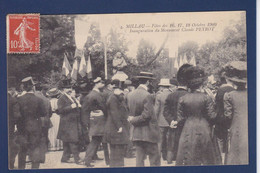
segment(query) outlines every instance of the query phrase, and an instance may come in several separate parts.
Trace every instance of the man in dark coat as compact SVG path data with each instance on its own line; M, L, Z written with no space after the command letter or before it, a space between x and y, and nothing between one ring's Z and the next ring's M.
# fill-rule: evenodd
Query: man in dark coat
M129 114L128 121L133 125L130 131L130 138L134 143L136 147L136 155L137 153L136 162L136 166L140 167L144 166L144 160L146 155L149 155L150 165L153 166L160 166L160 157L159 152L158 143L160 139L159 128L157 118L154 111L153 104L153 99L152 95L148 91L148 87L152 78L152 74L147 72L141 72L139 78L140 85L137 89L133 91L131 95L129 95L128 104L129 109L130 113Z
M215 132L214 130L217 140L217 142L221 152L224 154L225 153L227 153L227 142L228 130L228 126L227 122L223 121L224 117L224 104L223 100L225 93L227 93L233 91L234 89L231 82L230 81L225 79L224 74L222 77L222 84L217 91L217 93L215 99L217 116L216 119L217 121L215 127Z
M106 103L110 96L111 95L113 94L113 89L114 85L113 85L111 80L109 79L108 78L105 82L105 86L102 92L103 98L104 96L104 103ZM109 152L107 142L105 138L103 138L102 145L104 152L104 154L106 165L109 165L110 163ZM97 160L99 159L97 155L98 154L95 154L94 159L98 159Z
M80 164L82 161L79 156L78 144L81 131L80 116L80 108L81 106L79 102L75 97L71 96L72 90L68 80L66 83L64 80L64 84L63 87L64 87L62 95L60 97L57 102L58 108L58 112L60 116L60 121L58 133L57 135L57 139L59 139L63 141L63 154L61 160L61 162L65 162L65 163L69 162L71 152L73 154L74 160L76 164Z
M102 95L101 90L103 89L104 85L104 84L100 77L99 77L94 80L95 85L92 91L84 98L83 99L83 103L81 111L82 113L82 122L83 126L88 127L89 131L89 135L93 138L92 139L89 145L88 145L85 157L85 165L88 167L94 167L91 164L92 159L101 143L104 135L104 130L105 122L106 110L104 98Z
M167 122L171 125L171 122L177 120L177 107L180 96L181 97L188 93L186 85L186 80L185 69L186 69L192 65L187 64L183 64L185 65L181 66L177 74L177 78L179 86L177 88L173 93L169 94L165 102L165 105L163 114ZM169 132L168 143L167 160L168 164L172 164L172 160L176 160L176 158L178 147L179 140L182 129L182 125L179 125L178 128L170 128Z
M128 128L129 125L127 119L128 114L126 106L124 100L124 96L123 91L119 86L120 81L118 80L117 80L112 81L117 83L115 87L116 87L114 91L107 101L107 115L108 115L105 127L105 132L106 140L110 145L110 159L111 157L110 167L120 167L124 166L124 159L125 149L127 145L129 142L129 132Z
M8 100L8 142L9 148L8 146L9 152L9 158L8 156L9 162L9 169L14 169L14 166L15 158L19 151L19 146L16 142L15 140L16 138L15 128L18 118L22 117L21 116L19 112L15 112L15 110L19 110L19 104L17 103L17 99L15 95L15 88L13 87L11 87L7 86L9 87L8 92L8 96L7 94Z
M52 124L50 118L52 114L51 106L50 101L46 96L46 92L48 88L46 85L40 85L39 88L36 87L35 95L41 99L42 99L45 107L46 113L46 115L42 118L43 126L44 135L46 138L46 144L47 146L49 142L48 135L49 128L53 127L52 126Z
M17 127L19 138L20 150L18 156L18 169L25 169L26 158L27 152L32 162L32 169L38 169L41 163L45 162L45 154L47 146L46 145L46 138L43 137L42 123L41 119L46 115L46 112L43 101L39 98L35 96L33 87L34 83L31 77L28 77L24 79L23 78L22 82L24 86L24 90L23 94L18 97L19 110L14 111L22 116L18 119Z

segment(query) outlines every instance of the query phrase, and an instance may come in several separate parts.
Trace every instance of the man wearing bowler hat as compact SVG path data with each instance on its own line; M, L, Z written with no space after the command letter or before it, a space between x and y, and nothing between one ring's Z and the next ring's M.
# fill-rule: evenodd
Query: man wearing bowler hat
M170 85L171 87L170 81L169 79L163 78L160 81L159 85L161 89L161 93L160 91L159 94L156 95L155 106L155 114L158 119L158 124L160 128L160 134L161 139L159 144L159 148L162 154L163 161L167 159L167 136L169 128L169 124L165 119L163 115L165 101L168 96L171 92L169 89Z
M72 87L70 83L70 80L67 79L62 81L63 92L57 102L58 108L58 112L60 116L60 121L59 128L57 136L57 140L58 139L62 140L63 144L63 154L61 160L61 162L65 163L69 163L70 155L71 154L73 154L74 160L76 164L81 164L82 161L79 156L78 144L80 135L81 135L80 124L80 111L81 105L77 99L72 95Z
M148 91L150 84L150 82L153 78L153 74L148 72L141 72L139 76L136 77L139 79L139 85L137 89L133 91L131 95L129 95L128 101L128 105L130 113L128 120L132 125L130 132L130 138L133 142L136 147L136 166L140 167L144 166L144 160L147 154L149 156L150 166L160 166L160 158L158 146L158 143L160 139L158 121L157 123L157 118L154 111L153 102L153 97Z
M93 138L92 139L89 145L88 145L85 157L85 165L88 167L94 167L91 164L92 159L101 143L104 135L105 117L106 113L105 100L101 92L104 86L104 83L100 77L97 77L94 81L94 87L90 93L84 98L83 99L81 113L82 111L82 121L83 127L88 127L89 131L89 135Z
M31 169L39 169L40 163L44 163L45 159L46 143L46 138L43 138L43 131L41 119L46 115L46 112L43 101L35 95L34 90L34 83L32 77L28 77L21 80L24 87L24 91L23 95L22 95L17 98L19 106L19 110L15 110L15 112L20 114L20 118L18 119L17 126L18 134L19 138L18 139L20 146L20 150L18 154L18 169L25 169L26 161L26 156L28 152L30 158L32 162Z

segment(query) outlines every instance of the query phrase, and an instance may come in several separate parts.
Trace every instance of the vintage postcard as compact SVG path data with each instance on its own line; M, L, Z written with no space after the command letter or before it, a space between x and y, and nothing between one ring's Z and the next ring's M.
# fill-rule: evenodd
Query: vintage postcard
M140 167L151 167L249 165L248 122L247 61L247 44L246 11L209 11L203 12L132 13L109 14L51 15L29 14L10 14L6 15L7 31L7 72L8 94L8 159L9 169L56 169L79 168Z

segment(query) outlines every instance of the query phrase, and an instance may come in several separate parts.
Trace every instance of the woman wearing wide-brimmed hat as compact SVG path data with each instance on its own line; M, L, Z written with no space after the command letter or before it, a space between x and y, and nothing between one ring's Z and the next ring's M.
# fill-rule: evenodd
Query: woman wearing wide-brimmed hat
M220 155L217 151L211 137L211 128L214 123L214 121L216 114L214 111L213 101L209 96L205 94L202 88L205 81L207 77L204 72L204 70L198 67L191 66L187 68L186 74L187 76L187 86L190 90L190 92L180 98L177 109L177 126L184 123L180 138L179 143L176 161L176 165L184 165L182 166L191 165L212 165L221 164L221 159ZM176 123L171 123L172 127Z
M229 143L229 147L225 164L233 165L248 164L248 108L247 91L246 87L247 81L247 69L246 62L240 61L231 61L225 68L227 80L231 81L233 85L236 90L225 94L224 97L224 113L225 119L230 125L229 131L230 137Z

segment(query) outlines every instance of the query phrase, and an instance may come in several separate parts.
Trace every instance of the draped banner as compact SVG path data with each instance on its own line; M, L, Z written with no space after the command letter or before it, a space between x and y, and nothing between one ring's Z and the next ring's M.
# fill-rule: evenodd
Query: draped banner
M79 51L84 49L84 46L87 40L91 24L91 23L90 19L89 21L78 19L77 18L74 20L75 24L74 22L75 30L75 38L76 48L78 49L78 53ZM79 55L82 55L80 52ZM76 52L77 54L77 51Z

